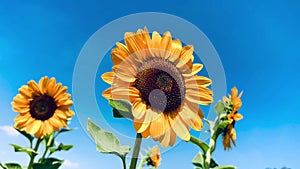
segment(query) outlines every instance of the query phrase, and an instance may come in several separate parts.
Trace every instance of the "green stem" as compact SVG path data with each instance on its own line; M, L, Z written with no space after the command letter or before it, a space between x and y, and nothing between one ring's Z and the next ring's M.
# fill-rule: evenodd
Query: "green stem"
M43 160L44 160L49 148L47 145L41 158Z
M142 140L142 135L139 133L137 133L135 142L133 152L131 161L130 165L130 169L136 169L136 165L137 163L138 157L140 150L140 148Z
M34 153L30 158L30 163L29 161L28 169L32 169L32 164L33 166L34 159L36 155ZM42 140L43 139L38 139L35 146L34 151L36 151L37 153L37 151Z
M5 169L5 168L2 164L1 162L0 164L1 168Z
M126 169L126 163L125 156L122 156L121 159L122 159L123 169Z
M139 165L138 168L138 169L142 169L142 167L145 161L145 159L144 159L142 160L141 160Z
M201 148L201 149L203 152L205 154L209 148L209 147L206 143L201 140L200 140L193 136L191 136L190 141L192 143L196 145L200 148Z

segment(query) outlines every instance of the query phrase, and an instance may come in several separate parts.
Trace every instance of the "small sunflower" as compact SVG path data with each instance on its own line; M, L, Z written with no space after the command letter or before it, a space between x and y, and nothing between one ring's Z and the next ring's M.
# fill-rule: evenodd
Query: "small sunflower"
M242 104L241 97L243 92L240 93L238 97L238 91L236 87L235 87L231 89L232 93L233 94L229 95L229 98L225 97L223 99L228 108L229 107L230 107L229 111L227 115L227 119L229 120L229 124L225 130L223 134L222 141L223 139L223 146L225 150L227 149L231 149L231 142L235 145L237 144L235 143L236 137L236 132L234 128L235 122L240 120L244 117L242 115L238 113L238 109L240 108Z
M111 55L114 65L111 72L104 73L101 78L112 86L103 92L103 98L115 100L128 100L132 105L132 111L134 118L134 127L137 133L141 133L144 138L151 136L154 140L159 141L164 148L168 145L173 146L176 140L176 135L188 142L190 138L189 128L191 127L196 130L201 130L203 126L202 122L203 114L198 104L207 105L213 102L213 92L207 88L212 82L208 77L195 75L203 68L203 64L193 63L193 45L182 46L181 40L173 40L170 32L166 32L162 37L158 32L153 32L151 38L146 27L144 30L140 29L136 33L130 32L125 33L124 41L125 45L121 43L116 43L116 47L112 50Z
M56 79L54 78L49 79L47 76L41 78L38 85L34 80L29 81L27 85L23 85L19 90L19 94L16 95L12 103L12 109L20 114L15 118L15 127L18 129L34 135L37 138L42 138L46 135L50 134L55 131L59 131L59 129L63 127L67 127L67 123L70 118L74 115L73 111L69 109L74 103L70 100L71 96L70 94L66 93L67 87L62 85L61 83L56 84Z
M160 164L161 163L161 159L160 150L158 146L154 146L147 154L147 158L146 160L148 165L151 165L157 168Z

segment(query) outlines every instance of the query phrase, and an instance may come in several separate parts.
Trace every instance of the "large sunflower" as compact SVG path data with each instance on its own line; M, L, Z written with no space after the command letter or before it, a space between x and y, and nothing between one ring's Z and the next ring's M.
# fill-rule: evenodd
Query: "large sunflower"
M106 82L113 85L102 93L106 99L121 100L128 100L132 105L132 111L134 118L134 126L137 132L142 134L145 139L151 135L155 141L159 140L164 148L168 145L173 146L176 140L176 134L184 140L189 141L190 137L189 126L196 130L201 130L203 126L202 122L203 114L198 104L206 105L212 103L212 99L213 92L207 88L212 82L209 78L195 75L203 68L203 64L193 64L194 57L193 54L193 46L189 45L183 47L180 40L173 40L170 32L166 32L163 36L156 32L152 32L152 39L146 28L143 30L139 29L137 33L127 32L124 37L125 45L121 43L116 43L116 48L113 49L111 55L114 65L111 72L104 73L101 78Z
M70 118L74 115L73 111L69 109L74 103L70 100L71 96L70 94L66 93L67 87L62 85L61 83L57 83L55 78L50 79L46 76L41 78L38 85L34 80L29 81L27 85L23 85L19 90L19 94L16 95L12 103L12 109L20 114L15 118L15 127L20 130L24 130L28 133L34 134L35 137L39 138L43 138L45 135L50 134L55 131L59 131L59 129L63 127L67 127L67 123Z

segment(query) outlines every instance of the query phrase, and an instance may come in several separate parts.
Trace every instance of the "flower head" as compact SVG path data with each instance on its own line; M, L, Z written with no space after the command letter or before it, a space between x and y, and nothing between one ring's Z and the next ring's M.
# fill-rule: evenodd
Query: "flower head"
M147 156L146 160L148 165L153 165L151 166L158 167L160 165L161 161L161 159L160 150L158 146L154 146L147 154Z
M196 130L201 130L203 126L202 122L203 114L198 104L206 105L212 103L212 91L206 87L212 83L210 79L205 77L196 75L204 66L201 64L193 64L194 57L193 54L193 46L189 45L183 47L180 40L173 40L170 32L166 32L163 36L156 32L152 32L152 39L147 29L142 30L140 29L135 33L129 32L125 33L125 45L118 42L112 51L111 55L114 65L111 72L104 73L101 78L106 82L113 85L102 93L106 99L119 100L128 100L132 105L132 111L134 118L134 129L145 138L152 136L154 140L160 141L163 147L174 145L177 135L184 140L189 141L190 137L189 126Z
M231 89L232 93L233 94L229 95L229 98L225 97L223 99L227 108L228 112L226 112L227 114L227 119L229 120L229 124L225 130L223 134L222 141L223 139L223 146L225 150L227 149L231 149L231 144L232 142L235 146L237 144L235 143L236 137L236 132L234 128L236 121L238 121L242 119L243 117L242 115L238 113L238 111L242 104L241 97L243 92L240 93L238 97L238 91L236 87L235 87Z
M61 83L56 84L56 79L54 78L49 79L47 76L41 78L38 85L34 80L29 81L27 85L23 85L19 90L19 94L16 95L12 103L12 109L20 114L15 118L15 127L20 130L24 130L28 133L34 134L34 136L38 138L42 138L46 135L50 134L55 131L59 131L59 129L63 127L67 127L67 123L70 118L74 115L73 111L68 108L74 104L70 99L71 95L66 93L67 87L62 85Z

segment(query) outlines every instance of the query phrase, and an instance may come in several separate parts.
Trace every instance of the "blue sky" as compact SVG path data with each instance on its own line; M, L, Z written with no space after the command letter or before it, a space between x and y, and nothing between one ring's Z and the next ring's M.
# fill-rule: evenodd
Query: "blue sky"
M8 144L12 143L27 144L21 136L9 136L4 130L5 126L13 125L13 119L17 114L11 110L10 102L17 93L19 87L31 79L37 80L44 75L53 76L69 88L69 92L72 92L72 79L75 63L81 49L90 36L101 27L113 20L126 15L141 12L160 12L172 14L188 20L204 32L213 44L219 55L225 71L228 89L235 85L240 89L244 90L243 101L243 106L239 111L245 116L236 126L238 135L237 146L231 151L224 152L222 146L218 147L215 157L220 164L233 164L242 169L277 167L287 166L293 169L300 168L298 159L300 142L297 132L300 128L299 118L300 72L300 45L300 18L299 1L266 1L262 2L257 0L249 2L239 1L169 1L132 1L128 2L124 1L101 2L95 1L54 1L50 3L15 1L2 2L0 9L0 139L0 162L17 161L25 162L27 158L22 154L16 154ZM78 118L74 117L71 122L70 127L77 127L77 130L66 134L57 140L76 145L74 149L66 153L61 153L57 155L67 160L69 164L62 169L73 168L121 168L121 162L116 156L99 154L95 150L95 145L89 138L80 124ZM197 150L196 146L182 142L162 155L163 160L160 168L193 168L191 161ZM123 120L112 119L108 113L104 115L111 124L119 128L130 123ZM97 100L104 109L109 111L105 101L99 94L106 86L100 86L96 90ZM110 70L109 66L100 68L98 73ZM134 131L131 127L122 132ZM95 84L105 84L96 79Z

